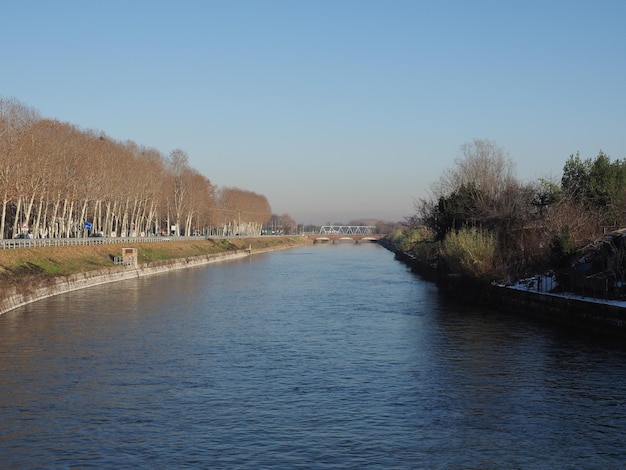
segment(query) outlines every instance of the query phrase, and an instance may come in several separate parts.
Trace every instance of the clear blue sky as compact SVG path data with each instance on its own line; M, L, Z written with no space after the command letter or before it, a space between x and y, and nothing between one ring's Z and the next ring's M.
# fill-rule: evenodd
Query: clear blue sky
M0 96L16 98L50 117L160 150L165 156L178 147L188 152L191 165L219 186L235 186L267 196L275 214L289 213L299 223L346 222L360 217L397 221L413 213L413 200L423 197L445 168L453 166L461 145L476 138L494 140L516 162L518 179L560 178L565 159L579 150L583 157L595 157L601 149L614 159L626 157L626 2L619 0L560 1L278 0L169 1L147 0L67 1L3 1L0 34Z

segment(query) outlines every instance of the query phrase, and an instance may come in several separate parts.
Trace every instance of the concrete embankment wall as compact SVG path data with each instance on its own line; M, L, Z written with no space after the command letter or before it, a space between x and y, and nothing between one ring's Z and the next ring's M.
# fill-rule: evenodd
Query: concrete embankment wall
M114 267L107 269L71 275L66 277L49 280L47 284L26 288L19 286L20 292L15 288L13 292L7 292L0 301L0 314L35 301L63 293L107 283L162 273L174 270L245 257L270 250L261 250L252 252L248 249L229 252L161 262L129 267Z
M457 276L447 276L437 279L438 288L448 297L462 301L486 306L502 312L525 315L591 332L607 334L614 336L626 337L626 308L621 305L600 300L511 288Z
M396 258L410 266L414 272L435 283L446 297L469 303L486 306L502 312L507 312L535 317L547 321L591 332L600 333L622 338L626 337L626 307L613 303L540 292L515 289L457 276L443 275L433 267L424 265L409 254L398 251L386 246L396 253Z
M596 332L620 336L626 336L626 308L607 302L586 300L582 298L567 297L542 293L513 289L504 287L492 286L491 304L501 310L505 309L518 313L531 315L542 319Z

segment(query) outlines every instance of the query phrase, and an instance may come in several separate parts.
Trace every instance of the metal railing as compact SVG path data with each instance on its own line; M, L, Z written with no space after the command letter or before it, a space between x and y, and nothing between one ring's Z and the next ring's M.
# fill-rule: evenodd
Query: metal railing
M191 240L193 239L206 238L201 236L178 237L172 236L154 236L152 237L108 237L62 238L18 239L0 239L0 249L12 249L34 247L49 247L72 246L86 246L112 244L145 243L162 242L172 240Z
M137 237L88 237L66 238L8 239L0 239L0 249L10 249L36 247L82 246L102 245L113 244L126 244L149 243L171 241L186 241L195 240L218 239L254 238L261 237L266 238L279 237L278 235L241 234L243 235L205 235L183 236L159 236Z

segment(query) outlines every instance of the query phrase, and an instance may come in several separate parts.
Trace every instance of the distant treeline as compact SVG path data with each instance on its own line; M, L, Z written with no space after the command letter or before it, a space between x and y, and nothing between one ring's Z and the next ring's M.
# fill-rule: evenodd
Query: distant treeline
M18 236L47 237L77 237L98 234L109 236L180 234L190 235L204 233L257 235L272 217L270 205L265 196L237 188L218 188L207 178L189 166L188 156L183 150L175 149L167 156L152 148L140 146L131 141L119 142L101 132L81 129L74 125L40 117L38 112L16 100L0 98L0 186L2 201L0 220L0 235L3 239Z
M475 140L461 147L461 154L454 167L446 170L432 186L428 197L417 201L415 215L408 219L408 229L394 231L389 238L400 248L448 272L506 282L533 273L567 266L580 248L592 242L611 230L626 226L626 160L613 160L602 152L594 158L583 159L577 154L566 159L561 180L540 179L530 182L522 182L515 177L513 163L494 142L482 140ZM624 254L617 254L610 267L621 282L625 281Z

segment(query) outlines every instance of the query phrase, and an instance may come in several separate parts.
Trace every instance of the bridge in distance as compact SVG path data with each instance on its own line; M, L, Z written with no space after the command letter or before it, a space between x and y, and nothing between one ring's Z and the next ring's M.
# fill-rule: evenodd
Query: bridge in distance
M376 242L384 236L376 233L376 226L358 226L336 225L321 226L319 233L308 234L308 237L312 239L314 243L333 243L345 241L353 241L358 244L360 242Z

